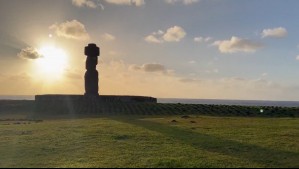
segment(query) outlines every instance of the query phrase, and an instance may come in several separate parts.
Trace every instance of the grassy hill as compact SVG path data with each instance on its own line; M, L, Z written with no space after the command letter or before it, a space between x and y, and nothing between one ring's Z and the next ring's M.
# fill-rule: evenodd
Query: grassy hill
M97 109L88 107L79 114L70 112L64 113L58 113L54 116L36 116L34 101L5 101L0 103L0 167L167 167L171 168L184 167L284 167L292 168L299 167L299 119L294 117L298 116L296 108L254 107L225 106L167 104L108 104ZM266 110L261 114L260 109ZM52 112L58 108L53 108ZM280 118L272 118L276 116Z
M299 119L289 118L270 118L217 117L195 116L181 116L139 117L133 116L129 117L115 117L80 118L74 119L56 119L40 121L0 121L0 167L299 167Z

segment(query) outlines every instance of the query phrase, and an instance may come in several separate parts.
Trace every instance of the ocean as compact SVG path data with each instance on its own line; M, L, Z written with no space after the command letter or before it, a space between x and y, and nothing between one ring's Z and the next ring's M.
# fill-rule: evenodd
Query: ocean
M159 104L160 103L172 103L191 104L199 104L218 105L230 105L249 106L266 106L285 107L299 107L299 101L272 101L252 100L227 100L207 99L179 99L165 98L162 98L158 99Z
M35 96L31 95L0 95L0 100L34 100L35 98Z
M299 101L272 101L252 100L227 100L207 99L189 99L169 98L158 98L158 103L172 103L191 104L199 104L218 105L230 105L249 106L267 106L286 107L299 107ZM0 100L34 100L34 96L30 95L22 95L10 96L0 95Z

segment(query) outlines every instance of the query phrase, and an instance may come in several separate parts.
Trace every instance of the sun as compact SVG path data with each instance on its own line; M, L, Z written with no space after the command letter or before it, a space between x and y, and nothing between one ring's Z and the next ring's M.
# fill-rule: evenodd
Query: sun
M38 50L38 52L41 56L40 58L36 60L37 70L41 76L48 78L56 78L61 77L61 76L66 68L67 68L67 56L66 52L62 49L52 46L44 46Z

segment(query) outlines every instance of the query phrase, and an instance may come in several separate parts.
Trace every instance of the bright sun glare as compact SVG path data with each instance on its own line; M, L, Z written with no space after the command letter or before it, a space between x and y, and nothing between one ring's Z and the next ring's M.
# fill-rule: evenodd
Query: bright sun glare
M38 50L38 51L41 56L41 58L36 60L38 61L36 63L38 68L39 74L40 72L42 76L46 76L48 78L57 78L61 76L67 65L67 56L65 51L61 49L51 46L45 46Z

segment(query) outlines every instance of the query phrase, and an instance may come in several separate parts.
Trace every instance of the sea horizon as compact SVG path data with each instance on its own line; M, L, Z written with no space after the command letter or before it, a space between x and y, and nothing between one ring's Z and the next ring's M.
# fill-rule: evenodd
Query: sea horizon
M160 103L170 103L193 104L198 104L217 105L227 105L246 106L266 106L285 107L299 107L299 101L295 101L275 100L241 100L235 99L237 100L229 99L197 99L179 98L159 98L158 101Z
M241 100L235 99L237 100L231 99L201 99L181 98L157 98L159 103L186 104L198 104L219 105L227 105L248 106L266 106L287 107L299 107L299 101L288 101L280 100L282 101L276 100ZM35 99L35 95L0 95L0 100L33 100Z

